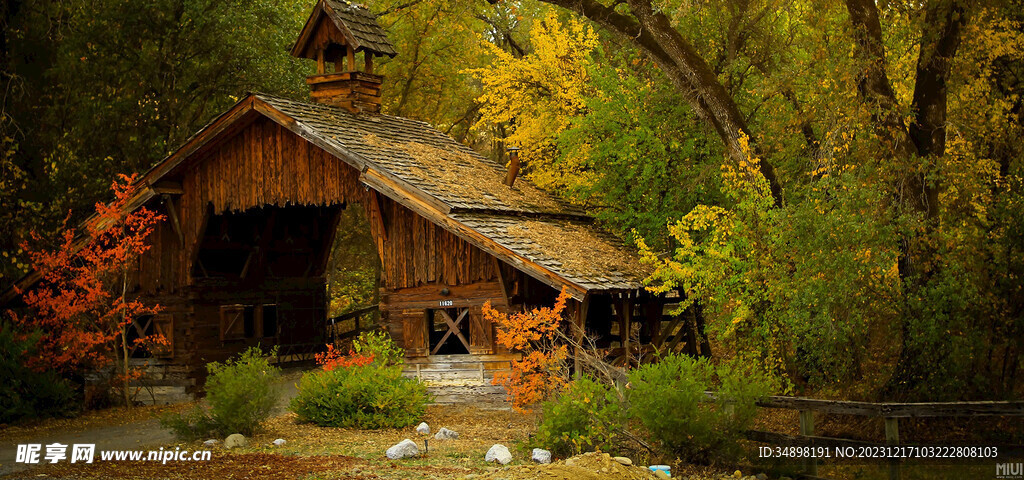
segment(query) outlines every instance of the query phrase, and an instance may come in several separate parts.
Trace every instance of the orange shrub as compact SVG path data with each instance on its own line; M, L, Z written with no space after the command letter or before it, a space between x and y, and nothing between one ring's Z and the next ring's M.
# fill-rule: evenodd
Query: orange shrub
M511 371L497 373L492 383L504 386L516 410L522 411L528 406L543 400L563 387L568 381L568 374L565 365L568 355L567 345L558 341L559 333L563 321L562 314L569 296L563 288L553 307L536 308L526 312L503 314L492 308L489 302L484 305L483 312L485 319L497 325L496 342L509 350L523 353L523 359L512 362Z

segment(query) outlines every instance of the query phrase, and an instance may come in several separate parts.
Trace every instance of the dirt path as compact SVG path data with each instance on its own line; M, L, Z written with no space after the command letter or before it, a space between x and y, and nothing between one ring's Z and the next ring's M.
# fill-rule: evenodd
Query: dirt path
M97 452L103 450L141 450L175 443L175 437L167 430L161 427L156 417L165 412L185 410L195 404L154 407L138 407L131 409L117 408L96 412L90 412L76 419L45 421L38 425L23 427L10 427L0 431L0 477L32 468L33 464L15 463L18 444L41 444L45 453L45 445L56 443L67 445L80 444L95 444ZM288 403L298 393L295 386L302 372L294 370L285 372L278 386L281 393L278 403L272 412L272 417L286 413Z

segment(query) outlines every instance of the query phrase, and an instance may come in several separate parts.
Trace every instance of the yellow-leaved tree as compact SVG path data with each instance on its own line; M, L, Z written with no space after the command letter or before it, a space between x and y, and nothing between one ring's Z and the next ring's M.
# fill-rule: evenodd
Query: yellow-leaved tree
M484 44L496 60L491 67L465 70L482 82L484 94L478 98L481 108L481 116L475 127L482 130L498 124L505 127L507 135L503 140L507 147L519 147L525 173L537 184L545 188L565 188L587 180L582 170L564 162L557 170L550 164L555 157L552 139L567 127L571 119L586 113L585 98L593 90L588 73L588 68L592 61L591 55L598 46L598 36L590 26L577 19L562 22L552 8L540 21L535 21L530 32L532 51L520 58L488 42Z

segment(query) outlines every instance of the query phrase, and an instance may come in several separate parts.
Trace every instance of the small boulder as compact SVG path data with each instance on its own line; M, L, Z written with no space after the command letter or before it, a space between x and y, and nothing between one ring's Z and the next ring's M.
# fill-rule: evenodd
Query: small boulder
M669 479L671 478L669 474L663 470L656 470L654 473L656 478L661 479Z
M442 440L454 440L459 438L459 434L452 430L442 427L434 436L435 439Z
M541 464L547 464L551 463L551 453L550 451L538 448L534 448L532 451L532 461Z
M203 445L208 448L211 448L215 446L219 443L220 443L218 440L214 439L209 439L205 441L204 440Z
M758 480L768 480L768 476L767 475L763 473L759 473L754 477Z
M423 435L429 435L430 433L430 429L429 425L425 422L421 422L415 429L418 434Z
M506 465L511 462L512 456L507 447L500 444L495 444L486 452L485 461L490 462L497 462L503 465Z
M386 454L387 458L393 460L417 456L419 453L417 444L410 439L406 439L387 449Z
M736 478L742 478L743 476L741 471L739 470L737 470L733 473L733 477Z
M611 459L618 463L625 466L629 466L633 465L633 463L630 458L624 457L614 457Z
M282 438L278 438L272 442L274 446L278 446L279 447L284 445L288 442L286 440Z
M224 442L224 446L229 449L237 447L243 447L247 446L248 440L242 435L237 433L228 436Z

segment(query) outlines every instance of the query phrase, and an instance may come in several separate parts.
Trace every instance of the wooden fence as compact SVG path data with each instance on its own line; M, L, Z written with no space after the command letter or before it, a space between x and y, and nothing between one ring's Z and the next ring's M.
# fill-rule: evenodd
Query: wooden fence
M377 329L381 327L375 322L379 315L379 305L373 305L354 310L339 316L328 319L327 329L329 342L336 343L346 339L355 337L363 332ZM354 320L354 327L348 330L345 324L349 320Z
M1012 417L1024 417L1024 401L991 401L928 403L883 403L825 400L797 397L771 396L757 404L764 408L795 410L799 413L799 435L789 435L772 432L750 430L744 433L749 440L781 446L822 447L879 447L884 446L929 447L926 445L913 445L900 442L899 423L900 418L1005 416ZM881 443L839 438L815 436L815 413L883 418L885 422L885 442ZM889 462L889 477L898 480L901 476L901 463L898 458ZM803 463L805 472L811 476L817 475L817 460L808 459ZM705 392L709 400L718 400L715 392Z

